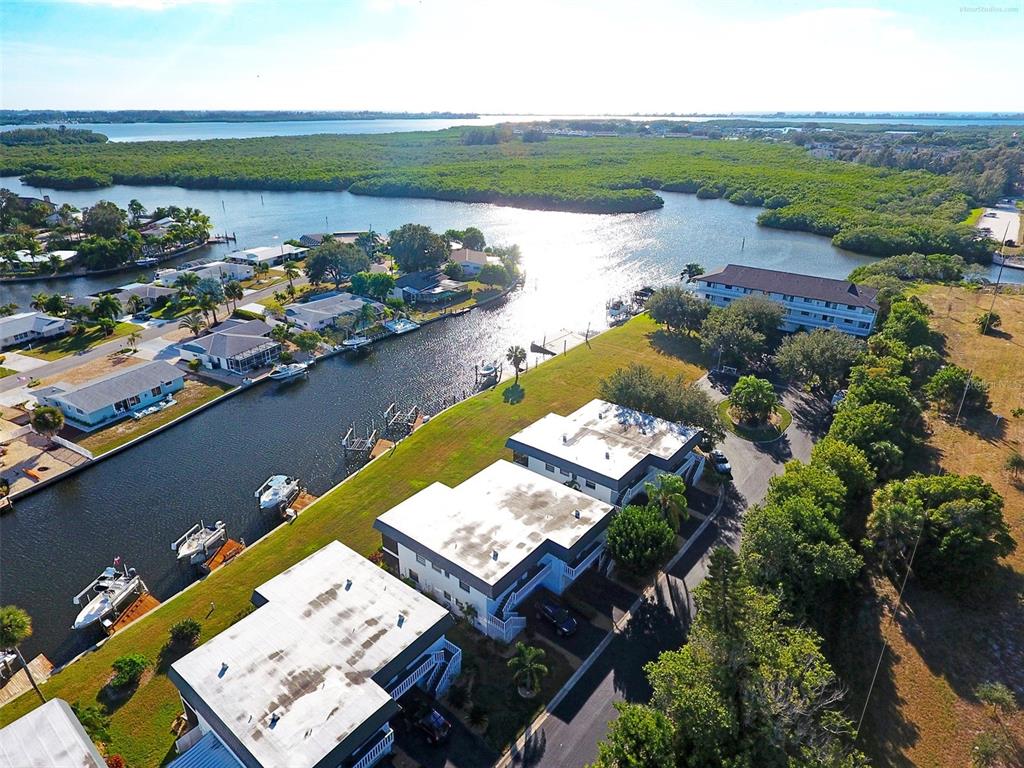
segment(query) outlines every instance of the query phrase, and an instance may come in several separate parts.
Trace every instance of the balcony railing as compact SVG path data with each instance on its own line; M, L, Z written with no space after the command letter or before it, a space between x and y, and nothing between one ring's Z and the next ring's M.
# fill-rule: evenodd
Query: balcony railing
M520 615L515 614L504 620L492 615L488 615L487 620L487 634L494 638L507 643L526 626L526 618Z
M461 669L461 660L462 654L460 648L445 639L443 647L450 657L438 682L436 688L437 694L443 694L448 688L452 679L460 673Z
M394 701L399 699L430 671L432 667L438 663L433 654L423 662L401 682L389 692Z
M381 757L391 752L394 741L394 732L389 727L380 741L371 748L352 768L368 768L378 761Z
M515 589L504 602L501 612L506 618L513 611L518 603L530 594L551 571L549 564L545 564L540 570L522 586Z
M598 546L578 564L574 567L570 567L566 566L565 571L565 576L568 580L573 581L596 561L600 556L604 550L604 545Z

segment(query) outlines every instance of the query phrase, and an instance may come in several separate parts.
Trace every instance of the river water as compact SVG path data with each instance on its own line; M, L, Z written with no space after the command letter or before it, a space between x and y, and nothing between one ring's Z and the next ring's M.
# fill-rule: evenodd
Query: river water
M257 509L252 493L270 474L287 473L304 479L313 493L320 495L347 475L339 443L342 433L353 423L362 430L392 402L435 412L472 388L475 362L500 356L508 346L603 327L605 301L640 285L675 278L686 263L695 260L709 269L733 262L841 278L869 259L836 249L823 237L756 227L757 209L668 192L663 210L615 216L531 211L488 205L356 196L343 192L292 192L198 191L175 188L114 186L100 191L53 193L53 200L82 207L104 197L123 205L135 197L149 207L170 204L195 206L210 214L216 229L237 232L239 246L266 245L326 228L388 230L408 221L428 224L438 231L476 225L492 243L520 244L527 285L500 307L476 311L385 342L361 358L337 357L321 362L305 381L288 385L268 384L247 391L119 455L17 503L17 511L0 518L0 602L20 604L34 616L35 633L24 649L62 662L98 638L68 630L77 610L70 599L118 554L139 571L155 595L162 601L186 585L192 576L176 564L168 544L197 520L225 520L230 537L254 541L277 522ZM32 291L55 290L84 294L130 281L131 274L0 287L4 300L25 303ZM33 192L8 177L0 185L25 193ZM227 246L212 246L206 255L223 252Z

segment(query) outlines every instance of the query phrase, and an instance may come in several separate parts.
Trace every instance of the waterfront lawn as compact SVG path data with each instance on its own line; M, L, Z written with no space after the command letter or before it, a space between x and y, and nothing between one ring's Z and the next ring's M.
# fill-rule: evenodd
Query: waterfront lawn
M112 661L126 652L140 652L155 662L174 622L190 616L203 623L202 640L208 640L245 614L254 588L335 539L367 555L380 546L380 536L371 526L377 516L436 480L455 485L499 458L511 458L504 446L507 437L551 411L567 414L596 396L599 380L631 362L649 366L659 373L680 374L693 381L705 372L697 365L661 351L654 345L656 326L647 316L640 316L528 371L520 376L521 398L504 399L511 382L502 383L439 414L390 452L347 480L302 513L293 524L278 528L270 537L200 583L176 597L43 684L45 695L92 704L108 679ZM154 768L174 754L171 726L181 707L177 694L162 667L111 715L109 754L120 753L132 768ZM0 709L0 727L39 705L35 694L27 694ZM490 714L493 719L505 717L497 704ZM496 722L495 729L514 730Z
M108 335L98 326L89 326L81 334L69 334L32 349L17 350L23 354L50 361L56 360L68 355L87 351L99 345L130 334L142 330L141 326L127 322L122 322L115 326L112 333Z
M96 456L103 454L154 430L236 388L217 382L208 383L193 379L186 379L183 389L173 394L176 404L154 414L149 415L138 421L129 418L101 430L86 434L76 442Z
M4 378L8 376L16 374L17 372L16 370L7 368L0 365L0 378Z

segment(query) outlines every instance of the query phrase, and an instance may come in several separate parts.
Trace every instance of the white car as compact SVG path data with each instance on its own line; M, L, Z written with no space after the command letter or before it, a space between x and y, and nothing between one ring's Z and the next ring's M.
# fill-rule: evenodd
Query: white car
M844 399L847 395L847 390L841 389L834 394L831 399L831 405L834 410Z

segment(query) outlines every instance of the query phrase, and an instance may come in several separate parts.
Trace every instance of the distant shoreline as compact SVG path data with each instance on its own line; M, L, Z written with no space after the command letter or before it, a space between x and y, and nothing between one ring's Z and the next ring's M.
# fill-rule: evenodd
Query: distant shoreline
M439 112L336 111L319 112L295 111L272 111L140 110L108 111L42 110L0 110L0 125L36 125L62 123L71 125L100 123L109 124L161 123L166 124L214 122L307 122L331 120L440 119L476 119L481 116L477 113Z

